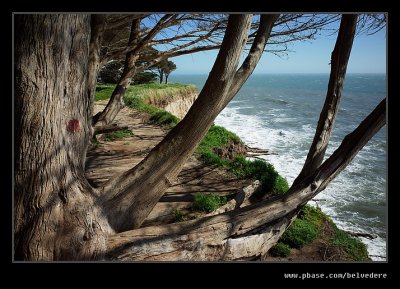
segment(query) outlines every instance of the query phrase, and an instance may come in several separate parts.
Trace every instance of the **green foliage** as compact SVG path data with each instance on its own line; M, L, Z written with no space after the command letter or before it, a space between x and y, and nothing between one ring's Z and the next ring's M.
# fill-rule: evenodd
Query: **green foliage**
M111 97L113 90L114 92L115 85L113 84L98 84L96 87L95 99L96 101L109 99Z
M156 74L152 72L147 71L145 72L141 72L135 75L134 78L134 84L136 85L140 84L144 84L154 82L157 80L157 76Z
M269 251L269 252L272 256L279 257L285 257L289 256L290 252L291 252L291 248L286 244L281 242L279 242L273 246Z
M301 210L297 218L282 236L280 242L295 248L300 248L305 245L312 242L315 239L323 236L325 224L328 223L333 230L333 236L328 238L329 245L334 247L340 251L340 260L363 261L368 260L368 252L365 244L363 244L360 240L337 228L337 227L329 217L318 208L306 204Z
M368 253L366 245L363 243L358 239L339 229L337 229L334 236L332 240L333 245L337 246L341 248L349 255L351 260L356 261L367 261L368 259Z
M156 112L151 116L150 120L156 123L167 125L174 127L179 122L179 118L168 112L161 110L160 110Z
M235 142L242 143L239 137L235 134L227 130L223 127L213 125L197 148L197 152L206 163L225 167L234 174L239 177L246 178L252 178L260 180L262 184L262 190L268 191L272 191L279 194L284 193L289 189L287 181L277 173L273 166L273 165L261 160L246 160L245 157L238 155L231 160L222 159L213 151L217 148L222 148L228 146L230 143Z
M97 81L100 83L111 83L115 84L119 81L121 76L124 63L123 61L112 61L112 62L105 64L100 70L97 77Z
M125 104L140 111L149 113L151 117L150 120L156 123L170 126L171 127L175 126L180 121L177 117L161 109L157 108L150 103L167 101L171 97L179 93L192 93L197 90L194 86L175 83L164 84L154 83L145 84L130 86L127 91L124 98Z
M225 196L220 196L213 194L204 194L198 193L194 195L194 198L192 208L199 211L211 212L223 205L227 202L227 197Z
M91 145L95 148L99 147L100 146L100 142L95 138L92 138L90 141Z
M130 130L119 130L121 131L116 131L109 133L105 134L105 141L113 141L119 139L121 139L133 136L134 135L132 131Z
M273 189L274 192L278 194L282 194L286 193L289 189L289 186L287 180L283 177L279 175L278 175L274 182Z
M309 206L311 205L305 205L301 210L299 213L298 218L305 220L311 223L317 227L317 228L321 228L324 223L325 222L329 222L335 229L336 227L330 218L324 213L322 211L319 207Z
M174 213L174 218L173 222L175 223L176 222L181 222L185 220L185 216L181 211L177 210L175 210Z
M241 142L240 138L236 135L223 127L214 125L212 125L208 132L199 145L197 150L200 154L204 152L212 152L214 148L221 148L230 144L231 142L236 141Z
M300 248L316 239L318 235L318 228L312 223L306 220L300 219L301 218L296 218L289 228L283 235L281 239L282 242L291 246L295 248Z

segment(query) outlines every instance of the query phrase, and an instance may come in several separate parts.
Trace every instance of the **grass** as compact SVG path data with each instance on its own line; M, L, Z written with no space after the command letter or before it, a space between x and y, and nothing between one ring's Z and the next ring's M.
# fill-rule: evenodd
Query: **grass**
M307 244L311 243L313 241L318 237L319 237L322 231L324 222L327 221L332 223L328 216L322 212L319 208L314 207L307 205L303 207L298 216L291 225L282 236L280 241L294 248L300 248Z
M194 195L194 198L192 208L195 210L207 212L211 212L215 210L219 207L227 203L227 197L223 196L219 196L214 194L204 194L198 193Z
M174 213L174 218L173 222L175 223L176 222L181 222L185 220L185 214L178 210L175 210Z
M280 242L279 242L273 246L269 251L269 252L272 256L279 257L286 257L290 255L291 249L287 244Z
M363 261L368 260L368 252L365 244L364 244L358 239L339 229L327 215L318 208L306 205L301 210L298 216L292 224L282 236L278 243L286 244L292 248L300 248L318 238L322 238L326 242L326 246L336 249L340 256L334 256L338 260ZM326 225L327 223L333 232L326 231ZM274 254L274 251L269 253Z
M332 239L332 244L340 248L344 251L348 258L341 256L343 258L354 261L368 261L368 253L366 245L356 238L341 230L336 228L334 237Z
M124 97L125 104L142 112L150 113L150 121L159 124L173 127L180 121L177 117L165 111L154 106L153 104L160 104L166 102L175 95L180 94L188 94L196 92L196 87L192 85L188 85L176 83L161 84L156 83L136 85L128 87ZM111 95L115 87L115 84L99 84L96 88L96 101L108 99Z
M134 135L132 131L127 129L128 130L125 130L116 131L109 133L105 134L104 140L107 141L113 141L115 140L122 139L133 136Z
M111 97L112 93L113 92L116 85L114 84L98 84L96 87L95 99L96 101L109 99Z
M318 229L315 225L308 221L298 218L296 218L294 222L293 222L288 230L282 235L281 242L282 242L294 248L300 248L305 245L310 243L316 239L318 235Z
M238 136L222 127L213 125L199 145L196 151L207 164L222 166L226 168L238 177L258 179L262 184L262 191L272 192L279 194L285 193L289 188L287 181L283 177L278 174L273 165L261 160L248 160L242 155L237 155L231 160L222 158L214 152L216 149L220 149L226 147L233 142L239 143L243 144L243 143Z

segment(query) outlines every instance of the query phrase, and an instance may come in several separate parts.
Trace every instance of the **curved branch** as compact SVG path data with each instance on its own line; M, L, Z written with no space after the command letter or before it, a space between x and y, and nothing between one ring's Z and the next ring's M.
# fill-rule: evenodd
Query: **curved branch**
M324 105L320 115L313 141L308 153L307 157L301 172L295 180L293 184L297 183L317 169L322 162L331 136L339 106L342 91L346 73L347 66L351 51L356 29L357 21L357 14L345 14L342 17L338 35L331 59L331 70L327 93Z
M126 172L111 179L102 187L106 210L109 215L110 222L117 231L125 230L139 227L151 211L165 191L172 183L182 168L186 160L193 152L212 124L218 114L229 101L227 95L237 69L241 54L245 45L252 15L235 15L230 15L229 22L221 48L214 65L204 86L194 104L183 119L148 155L141 163Z

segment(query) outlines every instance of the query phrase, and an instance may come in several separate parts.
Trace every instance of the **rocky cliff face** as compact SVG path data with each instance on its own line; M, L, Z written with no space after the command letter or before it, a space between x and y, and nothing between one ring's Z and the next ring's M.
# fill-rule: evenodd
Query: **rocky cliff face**
M167 97L159 98L151 98L151 97L146 100L147 103L153 105L170 113L181 119L184 117L191 106L194 102L198 95L198 93L194 91L181 91L183 92L176 93Z

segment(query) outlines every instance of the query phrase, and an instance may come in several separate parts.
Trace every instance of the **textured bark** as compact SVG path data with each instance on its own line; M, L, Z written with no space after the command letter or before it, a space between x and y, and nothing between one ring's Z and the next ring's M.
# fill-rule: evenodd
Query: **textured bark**
M107 257L111 259L124 260L198 260L204 261L245 259L257 257L267 252L269 248L275 244L295 217L300 208L325 188L351 161L363 147L386 123L386 98L375 109L353 132L346 136L337 150L309 177L291 188L285 195L221 214L201 219L161 226L146 227L110 236L107 241Z
M121 75L120 79L113 92L109 101L103 111L93 117L93 124L97 126L102 126L109 125L115 118L118 113L124 106L123 97L133 78L136 72L135 64L139 57L138 48L127 53L125 58L124 69ZM135 19L132 21L131 32L128 45L133 46L137 44L139 40L140 24L140 19Z
M94 259L102 257L105 247L105 234L113 232L96 204L96 195L84 177L84 165L91 125L88 121L89 106L87 84L89 45L90 17L84 14L76 15L15 15L15 149L14 230L14 258L20 260Z
M106 15L96 14L91 15L91 33L89 45L89 54L87 79L88 95L88 118L89 116L88 122L92 123L93 110L93 106L95 98L96 87L97 83L97 76L100 64L101 44L106 25Z
M229 101L228 96L229 90L247 39L247 33L250 27L251 15L231 15L221 48L211 72L199 96L185 117L149 154L141 163L119 176L108 181L103 188L103 193L108 214L113 222L113 226L117 231L121 231L139 227L153 208L165 191L173 182L187 159L193 152L198 144L207 132L216 117ZM122 215L121 211L127 213Z
M331 136L339 106L342 91L346 73L347 66L351 51L357 23L357 14L344 14L342 17L338 35L331 59L331 70L327 93L324 105L320 115L317 127L312 144L310 148L304 165L301 172L295 180L293 184L296 184L304 178L312 173L321 165Z

